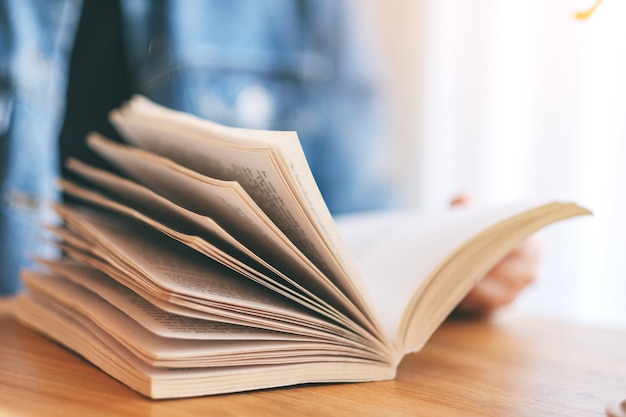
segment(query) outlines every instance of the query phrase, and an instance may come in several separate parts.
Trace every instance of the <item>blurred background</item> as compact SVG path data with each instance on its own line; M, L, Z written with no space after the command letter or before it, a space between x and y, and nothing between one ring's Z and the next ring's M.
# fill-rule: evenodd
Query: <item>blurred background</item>
M371 24L373 47L383 50L386 69L385 81L394 121L388 136L393 152L393 171L405 199L414 206L435 208L447 205L458 191L468 191L480 201L492 202L540 198L573 200L594 210L594 218L574 219L546 230L543 234L547 249L540 280L513 306L514 311L564 318L588 324L626 329L626 216L622 216L626 200L626 1L604 0L589 20L575 20L575 13L591 8L595 0L471 0L403 0L385 1L367 0L360 3L366 23Z

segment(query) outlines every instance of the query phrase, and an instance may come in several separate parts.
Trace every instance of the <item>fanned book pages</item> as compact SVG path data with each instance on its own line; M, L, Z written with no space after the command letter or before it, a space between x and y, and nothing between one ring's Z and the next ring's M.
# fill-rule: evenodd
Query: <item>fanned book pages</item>
M456 210L428 215L408 212L361 214L333 220L313 178L295 132L258 131L227 127L161 107L138 95L109 116L126 143L120 144L94 133L87 138L89 146L112 166L110 171L70 159L66 164L80 180L61 180L67 202L54 206L62 222L48 226L62 254L58 258L38 260L42 268L22 272L27 289L18 302L18 318L25 324L68 347L131 388L151 398L175 398L242 391L314 382L351 382L393 379L403 355L420 349L476 282L527 236L559 220L589 213L574 203L554 202Z

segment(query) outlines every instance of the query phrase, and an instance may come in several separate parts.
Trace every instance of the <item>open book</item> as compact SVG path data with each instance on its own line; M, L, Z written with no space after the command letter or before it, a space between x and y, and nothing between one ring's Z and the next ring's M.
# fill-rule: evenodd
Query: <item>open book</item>
M104 170L70 159L68 166L82 181L61 180L63 190L73 201L54 207L63 222L48 227L63 255L54 259L40 259L41 269L23 271L23 279L28 289L17 304L19 320L73 350L115 378L150 398L169 398L206 395L314 382L374 381L394 378L403 355L420 349L475 283L515 246L545 225L589 212L572 203L527 204L464 210L421 216L409 212L354 215L336 221L329 212L313 178L295 132L258 131L227 127L158 106L142 97L136 97L109 116L129 145L116 143L93 133L87 143L116 169Z

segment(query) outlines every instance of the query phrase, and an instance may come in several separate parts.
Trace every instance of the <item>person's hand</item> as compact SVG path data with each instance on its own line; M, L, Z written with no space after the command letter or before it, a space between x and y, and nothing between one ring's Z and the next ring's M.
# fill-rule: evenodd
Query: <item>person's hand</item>
M489 315L498 309L512 303L525 288L536 280L543 251L543 246L537 236L532 236L512 251L481 280L468 294L455 311L455 315L484 317ZM452 201L452 205L464 205L470 203L468 196L459 196Z

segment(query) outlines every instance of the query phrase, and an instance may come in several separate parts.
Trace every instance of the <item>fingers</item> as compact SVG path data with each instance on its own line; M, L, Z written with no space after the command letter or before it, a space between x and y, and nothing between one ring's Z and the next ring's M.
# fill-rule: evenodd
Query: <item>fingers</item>
M536 236L532 236L516 247L481 280L458 306L455 313L467 316L488 316L496 310L512 303L526 287L537 279L541 257L543 252L543 244ZM456 196L451 202L451 206L465 206L473 204L473 199L471 195L463 193Z
M486 316L492 313L496 310L513 302L525 288L537 279L543 246L538 238L532 237L512 251L482 279L458 306L457 312L465 315Z
M512 303L524 288L534 281L534 276L524 274L516 276L502 276L488 275L477 284L461 303L458 308L461 311L469 314L483 316L489 315L498 309Z
M544 252L544 241L537 235L532 235L524 240L524 241L515 247L507 256L504 260L515 259L522 260L537 266Z
M499 308L509 304L514 300L517 294L509 288L496 280L487 279L483 279L466 297L457 308L457 313L474 316L487 316Z

